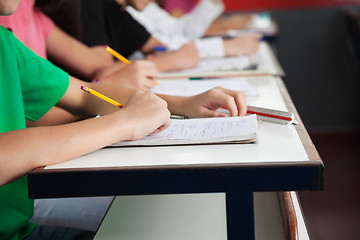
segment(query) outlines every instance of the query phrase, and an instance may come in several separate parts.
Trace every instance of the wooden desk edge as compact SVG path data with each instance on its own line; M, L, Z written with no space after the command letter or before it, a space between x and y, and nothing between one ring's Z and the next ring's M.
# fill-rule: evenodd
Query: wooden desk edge
M323 162L311 139L297 111L288 91L287 90L284 83L281 78L276 78L281 93L283 97L289 112L290 112L294 113L295 119L300 123L296 125L296 129L298 133L302 143L305 149L310 161L319 161Z
M159 171L160 170L183 169L187 169L191 170L198 169L216 169L237 168L235 167L244 168L258 168L269 167L269 163L265 162L252 162L248 163L234 163L208 164L202 164L180 165L161 165L139 166L126 166L106 167L92 168L94 167L74 168L50 169L45 169L45 167L41 167L34 169L29 172L30 175L47 173L66 172L96 171L94 172L114 170L119 171L139 170L137 171L155 170ZM322 161L313 160L311 161L301 161L301 165L299 165L299 161L293 162L271 162L271 168L288 167L295 165L297 166L322 168Z
M291 194L291 192L287 191L285 192L277 192L281 213L282 220L285 237L286 240L299 240L299 235L297 218L293 201Z

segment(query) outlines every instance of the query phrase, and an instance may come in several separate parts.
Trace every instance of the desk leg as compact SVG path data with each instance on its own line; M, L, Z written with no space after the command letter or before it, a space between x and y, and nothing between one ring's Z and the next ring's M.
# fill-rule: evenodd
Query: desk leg
M254 215L254 211L253 192L232 191L230 192L226 192L226 201L227 223L227 228L228 240L238 240L242 239L251 240L255 240Z

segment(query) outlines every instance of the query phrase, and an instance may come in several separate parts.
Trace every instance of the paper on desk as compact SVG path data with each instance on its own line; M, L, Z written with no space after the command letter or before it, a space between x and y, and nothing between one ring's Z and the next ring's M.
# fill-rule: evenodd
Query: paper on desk
M160 84L154 87L152 91L161 94L174 95L189 96L196 95L218 86L225 88L239 91L243 91L247 96L255 97L259 96L258 91L243 78L216 78L218 79L196 80L159 80Z
M199 66L196 68L183 70L183 71L168 72L159 74L159 78L163 79L167 79L195 77L209 77L218 76L222 77L231 76L242 76L251 74L276 75L284 76L285 75L284 71L281 67L276 58L269 44L263 40L259 44L259 50L250 57L246 56L229 57L214 59L201 60ZM249 67L256 65L256 69L249 69ZM242 65L244 68L235 67ZM229 69L233 68L233 70Z
M255 64L255 60L253 56L249 55L243 55L239 56L220 58L216 58L202 59L199 63L195 68L188 69L180 71L181 72L192 73L202 72L221 71L225 71L242 70L246 68L248 68L254 65Z
M230 36L237 36L245 34L257 32L261 33L265 36L274 36L276 35L278 31L277 24L272 20L271 15L269 12L265 12L258 14L254 14L251 22L246 28L238 30L238 29L229 30L227 33Z
M257 131L258 127L257 123L256 114L243 117L234 117L212 118L177 119L173 119L170 127L159 133L149 135L137 141L126 141L115 143L109 147L122 146L147 146L152 145L156 146L161 145L173 145L196 144L201 144L220 143L229 142L238 143L246 141L251 142L255 141L257 137Z

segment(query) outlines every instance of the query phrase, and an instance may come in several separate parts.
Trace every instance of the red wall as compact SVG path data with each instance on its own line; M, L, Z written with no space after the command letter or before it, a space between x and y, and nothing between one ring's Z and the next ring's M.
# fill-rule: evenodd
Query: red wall
M360 0L224 0L226 7L226 11L243 10L259 10L282 9L306 8L322 7L338 6L353 5L360 5Z

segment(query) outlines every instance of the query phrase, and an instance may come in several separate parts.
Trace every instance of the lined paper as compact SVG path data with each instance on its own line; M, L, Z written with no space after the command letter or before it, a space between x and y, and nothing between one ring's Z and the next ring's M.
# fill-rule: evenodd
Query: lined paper
M149 135L137 141L126 141L115 143L110 147L121 146L134 146L169 145L198 144L229 142L256 141L257 135L257 119L255 114L243 117L233 117L211 118L180 119L173 119L170 127L159 133Z

